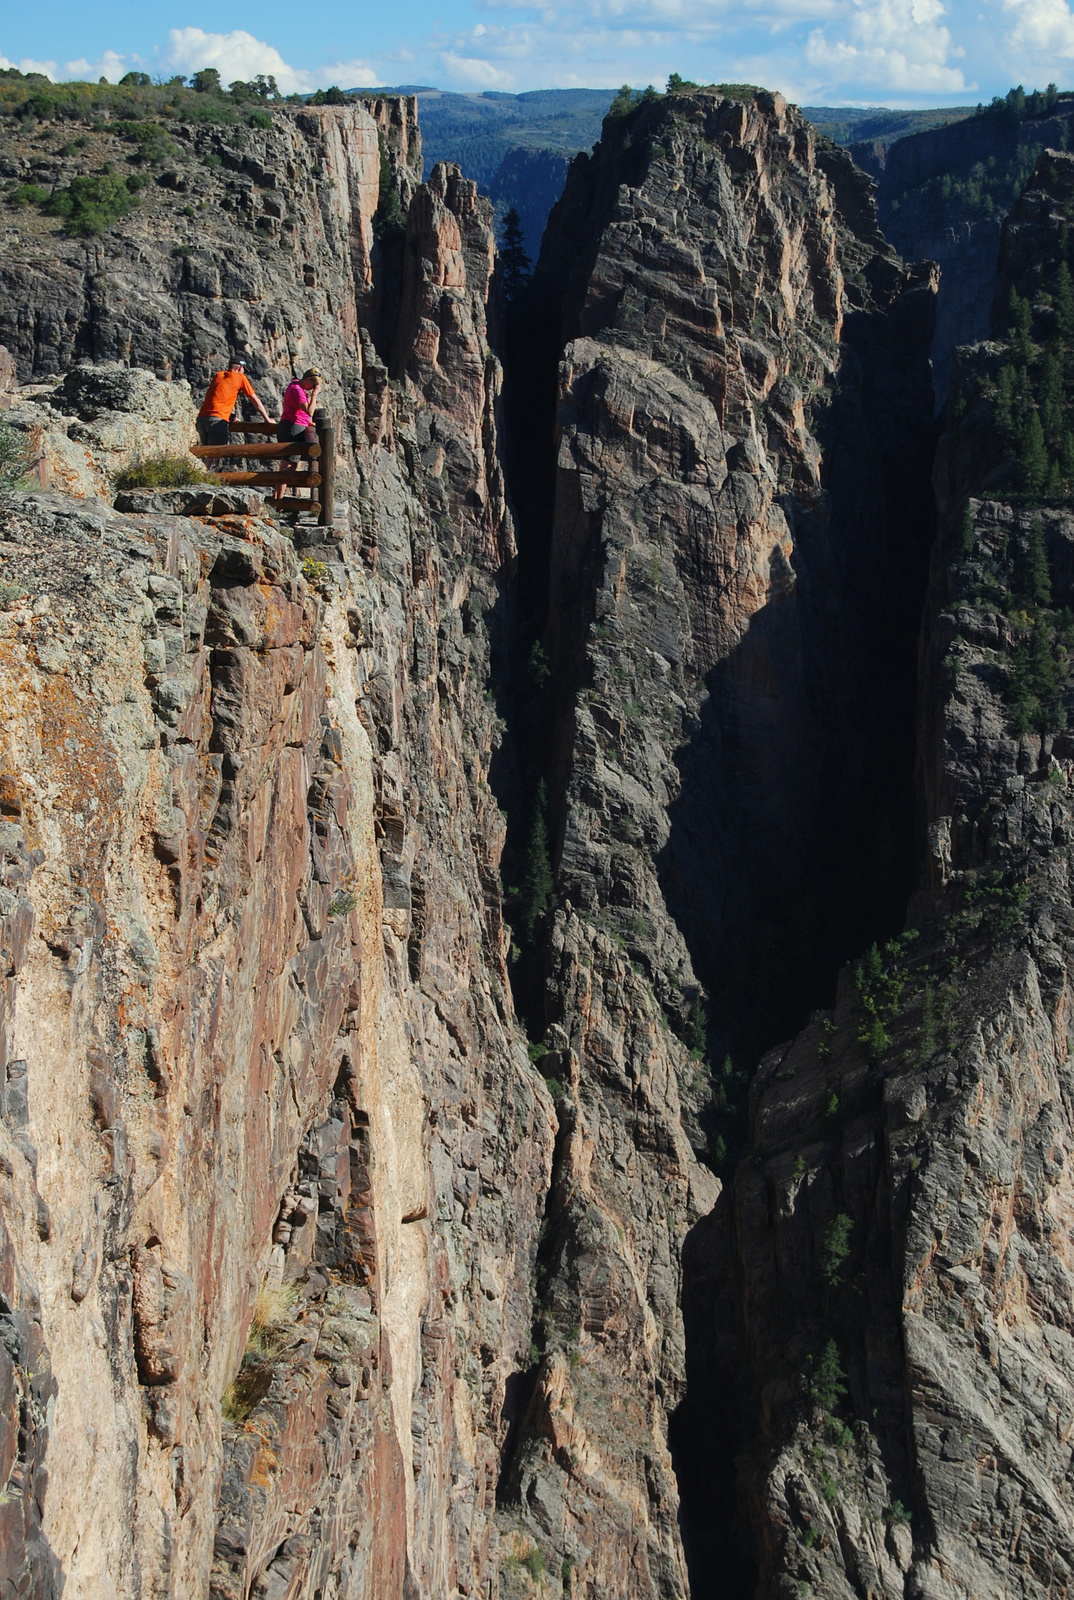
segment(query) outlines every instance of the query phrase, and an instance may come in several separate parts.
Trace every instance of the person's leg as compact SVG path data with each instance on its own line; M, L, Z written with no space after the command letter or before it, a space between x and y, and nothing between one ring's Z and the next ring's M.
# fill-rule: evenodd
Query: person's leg
M296 438L301 432L293 422L281 420L277 423L276 436L278 443L289 443L296 442ZM283 498L286 486L282 484L272 490L272 497L275 502ZM275 463L274 470L281 471L286 470L291 457L284 457Z

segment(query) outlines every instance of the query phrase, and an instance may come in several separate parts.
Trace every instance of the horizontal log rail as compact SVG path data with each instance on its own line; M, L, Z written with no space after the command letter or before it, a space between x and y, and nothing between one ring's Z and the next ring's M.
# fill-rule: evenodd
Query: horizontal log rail
M191 446L191 453L204 461L211 461L235 458L275 458L318 459L322 452L321 445L317 442L302 441L230 444L229 445Z
M284 471L274 472L225 471L214 475L224 484L258 487L319 487L322 480L319 472Z
M262 420L246 421L237 421L233 419L228 424L230 433L274 433L278 424Z

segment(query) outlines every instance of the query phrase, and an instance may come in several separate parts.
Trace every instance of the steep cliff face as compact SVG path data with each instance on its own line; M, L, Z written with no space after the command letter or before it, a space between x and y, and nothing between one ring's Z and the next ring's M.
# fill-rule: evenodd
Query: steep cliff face
M940 534L924 614L919 742L924 873L903 933L843 972L835 1007L765 1058L751 1088L749 1152L720 1204L686 1245L687 1324L698 1369L707 1361L739 1398L731 1413L745 1446L738 1480L765 1596L804 1586L825 1595L1042 1596L1071 1586L1069 1247L1070 737L1071 520L1068 500L1018 487L998 406L1003 361L1026 364L1022 425L1047 403L1041 372L1059 337L1042 298L1053 293L1067 246L1071 158L1043 157L1005 235L999 276L1041 301L1041 313L1018 346L989 343L959 354L936 474Z
M300 1600L682 1600L706 1596L1055 1596L1071 1587L1068 1117L1071 737L1074 417L1060 381L1074 338L1067 230L1074 161L1046 157L1007 227L999 281L1020 295L1019 330L961 355L936 480L942 532L930 576L934 269L904 265L879 234L869 182L775 94L704 91L643 102L572 167L527 304L511 307L508 446L491 207L452 166L418 184L413 109L407 100L279 114L244 150L206 128L203 267L250 243L236 216L267 218L257 288L193 289L170 186L90 247L28 213L7 284L0 385L16 428L49 434L51 491L5 495L0 520L0 1574L16 1596ZM139 435L183 441L189 390L241 335L261 350L264 394L312 355L327 367L343 454L334 528L307 553L253 499L110 493ZM281 248L299 237L262 204L282 170L317 260Z
M4 1573L27 1595L375 1596L488 1592L501 1560L494 1515L508 1380L526 1362L539 1213L551 1163L553 1105L512 1020L497 872L504 825L486 779L499 728L489 699L489 626L514 546L495 449L498 371L485 328L493 256L489 209L457 175L441 169L413 196L392 380L366 329L337 321L338 305L371 304L363 268L340 260L349 200L341 182L323 198L342 300L324 317L355 377L348 394L350 452L336 536L301 571L290 539L265 518L116 513L98 499L16 495L5 502L0 560L3 694L3 1214L11 1240L4 1275ZM377 150L371 117L350 109L309 118L319 140L364 130ZM263 316L307 303L306 285L291 279Z
M839 152L818 156L810 128L776 95L738 101L709 92L660 100L607 127L597 154L577 160L546 237L533 296L561 328L555 504L546 539L550 603L541 639L549 661L548 819L557 854L557 907L547 915L543 991L532 1007L550 1051L540 1065L562 1084L561 1129L543 1258L543 1353L511 1485L530 1526L571 1566L573 1592L672 1596L687 1590L667 1421L683 1399L688 1361L680 1308L683 1239L717 1197L717 1184L691 1146L727 1170L741 1137L745 1068L825 994L837 965L874 927L899 925L911 867L896 841L909 822L912 755L912 633L928 538L928 349L935 282L931 269L905 269L879 236L866 181ZM731 1520L697 1478L738 1449L703 1423L707 1381L699 1376L677 1436L688 1532ZM708 1593L707 1557L697 1540L692 1593ZM718 1100L696 1119L710 1092L710 1062Z

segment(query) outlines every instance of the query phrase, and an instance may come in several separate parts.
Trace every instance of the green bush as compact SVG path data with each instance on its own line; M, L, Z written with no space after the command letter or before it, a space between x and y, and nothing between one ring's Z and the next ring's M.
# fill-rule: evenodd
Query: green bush
M327 104L332 105L349 103L352 97L346 94L335 84L324 90L319 90L309 96L307 103L313 105Z
M854 976L863 1014L858 1033L859 1042L863 1044L871 1062L878 1063L890 1043L886 1025L898 1009L908 973L902 961L907 949L918 937L917 930L908 930L882 947L874 943L854 968Z
M1028 635L1015 647L1007 690L1012 729L1018 736L1034 731L1043 732L1065 728L1066 713L1062 698L1070 679L1069 657L1055 630L1045 618L1033 622Z
M43 205L48 199L48 191L40 186L30 183L20 185L8 194L7 199L10 205Z
M547 655L539 641L535 641L527 658L526 673L528 685L533 692L539 694L545 689L551 677L551 669Z
M205 470L195 458L158 455L134 461L117 475L115 482L118 489L125 490L140 488L174 488L217 483L217 479Z
M613 99L606 115L606 119L620 119L630 114L641 104L643 97L640 91L636 91L629 85L624 84L619 90Z
M347 916L357 906L359 899L358 894L350 890L341 890L334 895L327 908L327 916L333 920Z
M88 237L98 235L135 209L139 202L133 190L137 185L116 174L103 172L74 178L69 186L54 191L45 208L48 213L65 218L66 232L75 237Z
M544 1572L544 1562L542 1554L536 1546L532 1546L520 1559L520 1563L526 1570L535 1582Z
M31 462L32 450L28 436L0 420L0 491L15 488L28 471Z
M112 125L115 131L137 147L136 159L147 163L173 157L179 153L179 148L163 126L153 121L137 119L122 119Z

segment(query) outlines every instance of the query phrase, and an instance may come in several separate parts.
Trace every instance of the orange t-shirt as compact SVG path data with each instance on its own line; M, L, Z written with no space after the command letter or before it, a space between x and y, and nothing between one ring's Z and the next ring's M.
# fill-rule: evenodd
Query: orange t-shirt
M218 371L211 381L198 417L212 417L229 421L240 393L255 398L254 391L244 371Z

